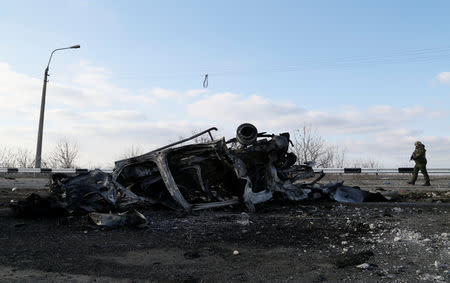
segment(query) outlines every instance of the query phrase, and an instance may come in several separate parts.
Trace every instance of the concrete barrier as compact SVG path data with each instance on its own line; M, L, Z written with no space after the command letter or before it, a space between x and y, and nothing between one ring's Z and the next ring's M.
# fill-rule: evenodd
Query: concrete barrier
M409 174L413 172L413 167L401 167L399 168L314 168L314 171L317 172L323 171L324 173L331 174L405 174L405 173ZM77 174L87 172L91 169L79 168L0 168L0 176L7 174L8 176L21 175L27 175L36 177L41 174L47 176L54 173ZM450 175L450 168L428 168L427 170L429 174L438 175ZM105 172L110 173L113 171L110 169L100 169Z
M323 171L324 173L331 174L389 174L406 174L404 173L411 174L413 171L413 167L401 167L399 168L314 168L314 171L317 172ZM427 168L428 174L439 175L450 175L450 168Z

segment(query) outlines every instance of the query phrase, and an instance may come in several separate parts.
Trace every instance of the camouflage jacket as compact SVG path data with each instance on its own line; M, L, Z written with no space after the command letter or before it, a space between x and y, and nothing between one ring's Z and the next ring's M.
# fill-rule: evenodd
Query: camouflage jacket
M426 152L425 148L423 144L419 144L415 149L411 156L411 159L415 161L417 163L425 163L427 162L426 157Z

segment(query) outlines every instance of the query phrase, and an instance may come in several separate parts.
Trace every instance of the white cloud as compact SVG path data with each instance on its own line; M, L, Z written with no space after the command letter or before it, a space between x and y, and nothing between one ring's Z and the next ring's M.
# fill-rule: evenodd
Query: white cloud
M130 110L115 110L93 111L79 112L63 109L52 109L46 112L49 120L56 121L81 121L84 123L100 123L105 122L109 124L134 122L137 121L142 121L146 120L146 115L142 112Z
M305 124L312 124L326 139L331 138L347 149L348 155L353 157L372 155L387 161L387 165L401 163L410 153L413 142L418 139L424 141L435 164L445 164L450 157L448 150L450 146L450 138L443 136L423 136L424 132L414 124L425 119L436 119L431 121L439 121L446 114L442 111L427 107L411 105L403 107L396 107L389 105L377 105L365 108L353 106L339 107L332 105L327 108L315 109L308 109L290 102L269 99L258 95L243 95L230 92L212 93L205 89L179 91L156 87L147 89L133 90L117 86L112 80L112 73L104 68L95 66L86 62L82 62L71 70L66 81L51 81L48 86L46 112L44 127L44 153L49 151L58 138L65 136L73 137L80 145L80 165L110 162L120 157L120 153L133 145L140 144L144 151L155 149L179 138L190 136L193 132L215 126L220 130L215 136L233 137L237 126L244 122L254 123L259 130L276 133L288 131L292 132ZM8 64L0 63L0 127L1 145L20 145L34 152L42 87L42 80L15 72Z
M225 121L236 124L243 122L250 122L278 130L287 129L293 129L297 128L303 124L311 124L322 129L330 134L342 135L349 134L360 134L384 131L393 126L417 119L417 115L425 113L424 107L416 106L401 108L397 108L387 105L381 105L370 107L366 109L359 109L348 107L337 107L328 109L314 110L308 110L290 103L283 103L266 99L255 95L248 97L242 95L231 93L218 93L196 101L187 106L188 114L194 118L220 122Z
M437 80L442 83L450 83L450 72L442 72L437 75Z
M154 88L148 92L155 97L161 99L167 99L172 98L179 95L176 91L159 88Z
M237 94L227 92L212 95L200 100L195 101L187 106L188 113L191 117L213 121L241 122L250 121L262 122L271 124L275 122L274 126L278 124L283 119L291 115L295 115L306 110L290 103L286 103L274 102L256 95L247 97Z
M368 108L368 110L371 114L372 113L380 115L391 114L393 111L394 110L392 106L388 105L375 105L377 106L372 106Z
M434 114L430 116L425 114L434 112L427 109L422 106L394 107L390 105L377 105L366 108L346 107L335 107L324 109L306 110L295 105L266 99L256 96L247 97L242 95L230 93L219 93L196 101L188 106L188 113L193 117L217 123L224 121L235 126L242 122L249 122L253 123L262 130L275 132L282 131L288 131L293 132L304 124L310 124L319 129L320 134L326 138L332 135L342 148L347 148L348 159L360 159L368 156L378 158L388 166L398 166L405 165L405 159L409 158L414 141L419 139L425 142L441 144L449 138L444 137L438 142L431 142L428 137L423 137L423 130L414 126L416 122L440 117L440 115ZM439 152L450 159L449 152L439 151L434 151L433 156L438 156ZM436 159L434 164L443 164L444 158ZM229 129L228 133L233 134Z
M120 110L115 110L117 111L113 111L91 112L87 112L85 115L89 118L87 119L99 120L103 120L112 123L119 121L123 122L124 121L128 122L137 121L142 121L146 119L146 115L143 113L138 111Z
M209 91L205 89L197 89L185 91L178 91L166 89L158 87L155 87L145 92L149 94L154 101L160 101L169 100L177 102L183 102L194 98L197 97L202 94L206 94L210 92Z
M447 114L448 116L448 113L443 111L431 111L426 114L427 118L434 119L442 118L446 116Z
M132 102L136 103L141 104L153 105L157 103L157 100L154 98L149 96L143 95L131 95L127 96L123 96L118 99L124 102Z
M406 118L408 118L425 114L425 108L421 106L411 106L413 107L404 108L400 109L399 113L396 114L400 116L400 118L406 116Z
M72 72L76 74L73 77L72 81L80 85L92 87L96 89L104 89L108 90L112 88L111 84L108 81L112 73L104 68L105 67L93 66L89 61L80 61L78 65L71 67Z
M42 86L42 81L16 72L12 71L9 65L4 63L0 63L0 109L7 111L8 110L16 110L14 109L23 110L31 106L33 107L39 105L41 96Z
M209 90L205 89L197 89L193 90L189 90L185 93L190 97L194 97L201 94L205 94L209 93Z

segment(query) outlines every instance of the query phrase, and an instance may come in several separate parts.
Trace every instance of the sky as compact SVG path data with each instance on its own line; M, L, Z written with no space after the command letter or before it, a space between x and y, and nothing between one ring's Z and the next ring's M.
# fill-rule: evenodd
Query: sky
M132 147L139 147L145 152L213 126L217 127L216 137L233 138L237 126L245 122L253 123L259 130L273 133L292 132L310 124L324 140L345 150L346 164L350 166L354 160L377 160L382 167L413 166L408 161L416 140L422 141L427 148L428 168L450 167L450 25L448 1L250 1L86 1L16 1L0 0L0 146L11 148L20 147L35 153L44 70L53 49L79 44L82 48L56 51L50 63L43 140L43 159L47 156L59 139L68 138L79 144L78 167L109 167ZM204 74L208 74L208 88L203 87Z

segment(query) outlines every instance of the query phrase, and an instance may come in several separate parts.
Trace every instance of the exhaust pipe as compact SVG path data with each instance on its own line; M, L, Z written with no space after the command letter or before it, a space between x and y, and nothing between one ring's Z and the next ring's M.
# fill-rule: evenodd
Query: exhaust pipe
M248 145L252 144L256 141L258 133L257 128L253 125L249 123L245 123L240 125L237 129L236 134L236 138L239 143L245 146Z

